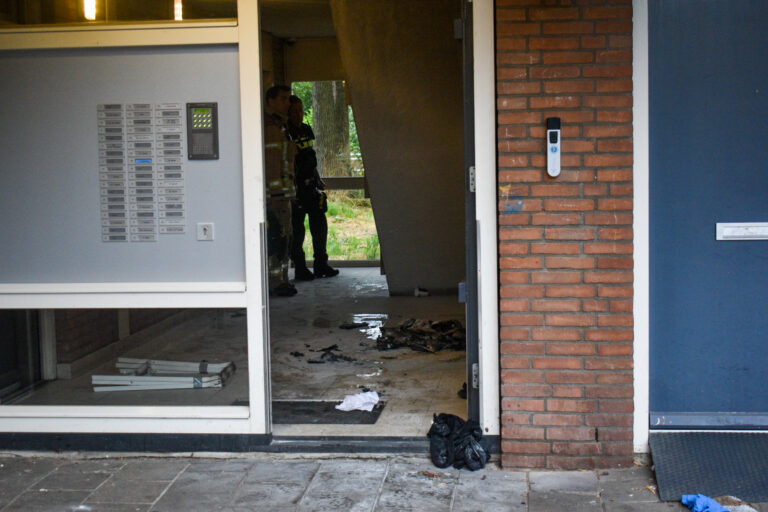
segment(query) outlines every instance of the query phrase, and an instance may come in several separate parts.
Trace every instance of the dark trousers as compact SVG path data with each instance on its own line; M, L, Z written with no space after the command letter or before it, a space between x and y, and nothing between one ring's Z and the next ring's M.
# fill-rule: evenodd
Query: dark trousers
M293 231L291 257L297 269L306 268L306 258L303 249L303 244L305 236L304 217L309 216L309 226L312 239L314 263L315 268L326 265L328 260L326 249L328 227L325 212L315 200L309 203L296 201L293 205L292 217Z
M291 201L287 199L281 199L269 198L267 202L267 245L268 255L269 289L273 290L282 283L288 283L288 271L290 255L292 230L291 211Z

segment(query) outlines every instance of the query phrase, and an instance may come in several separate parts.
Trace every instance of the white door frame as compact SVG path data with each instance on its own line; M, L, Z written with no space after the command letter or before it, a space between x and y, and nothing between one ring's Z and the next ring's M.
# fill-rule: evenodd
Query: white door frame
M500 372L499 347L498 255L497 166L495 47L494 0L473 0L474 101L476 192L477 246L479 349L480 387L480 422L486 435L500 435Z
M649 257L649 115L648 0L633 0L633 136L634 158L633 180L634 194L634 213L633 217L634 243L634 412L633 437L634 451L638 453L648 453L649 425L649 288L650 274Z

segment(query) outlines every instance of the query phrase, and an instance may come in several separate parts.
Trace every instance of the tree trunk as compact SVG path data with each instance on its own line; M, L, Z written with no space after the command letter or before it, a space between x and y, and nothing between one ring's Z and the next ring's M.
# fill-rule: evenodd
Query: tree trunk
M319 173L324 176L351 176L350 155L350 142L348 109L345 96L344 85L343 81L321 81L313 83L313 120L316 139L315 148L317 155Z

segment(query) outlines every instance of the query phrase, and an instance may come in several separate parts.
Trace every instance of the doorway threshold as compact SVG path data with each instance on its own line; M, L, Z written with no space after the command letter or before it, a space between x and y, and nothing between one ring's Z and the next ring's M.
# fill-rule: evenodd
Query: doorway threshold
M170 456L186 456L190 454L216 453L220 454L253 453L272 453L315 454L319 453L340 454L392 454L427 455L429 451L429 440L426 436L410 437L384 436L275 436L268 434L139 434L117 433L104 434L84 433L2 433L0 437L0 451L15 453L31 452L30 455L48 452L57 453L77 453L88 452L132 454L145 454L160 453ZM500 436L484 436L491 439L491 458L500 452Z
M397 454L413 454L424 455L429 453L429 440L426 436L414 437L366 436L273 436L269 445L262 446L260 451L276 453L382 453Z
M423 456L429 454L429 438L425 436L414 437L406 436L402 437L392 436L272 436L270 444L259 446L258 451L274 453L311 453L368 454L403 454ZM500 452L500 436L496 435L482 437L489 441L491 460L498 460Z

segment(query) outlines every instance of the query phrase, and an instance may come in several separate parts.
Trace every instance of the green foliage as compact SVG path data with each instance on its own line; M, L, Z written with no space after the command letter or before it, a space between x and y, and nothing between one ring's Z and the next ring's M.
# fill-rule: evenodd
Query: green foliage
M365 198L363 190L352 190L348 191L329 191L328 210L326 214L329 229L326 249L331 260L378 260L380 256L380 247L370 200ZM302 99L305 113L304 122L313 126L313 82L294 82L292 85L293 93ZM359 159L360 152L359 141L352 108L349 106L350 152ZM313 253L308 218L304 218L306 235L303 247L308 259ZM363 175L362 162L358 163L355 175Z
M351 106L349 106L348 114L349 114L350 141L350 152L354 154L360 154L360 146L356 127L353 111Z
M374 218L369 199L363 198L363 191L329 191L329 208L326 214L328 221L328 237L326 247L330 260L378 260L380 256L379 240L376 231ZM311 235L309 230L308 219L304 218L306 234L303 247L308 259L312 253Z
M380 247L377 233L367 238L365 244L365 260L376 260L380 259Z
M304 122L308 124L314 128L313 93L313 82L292 82L292 93L301 98L304 108ZM350 145L349 146L352 159L359 159L361 154L360 145L353 111L351 105L348 108ZM361 176L365 174L361 162L354 166L356 171L352 175Z
M304 116L304 122L314 127L313 120L313 105L312 82L293 82L292 85L293 94L301 98L304 108L305 115Z

